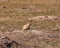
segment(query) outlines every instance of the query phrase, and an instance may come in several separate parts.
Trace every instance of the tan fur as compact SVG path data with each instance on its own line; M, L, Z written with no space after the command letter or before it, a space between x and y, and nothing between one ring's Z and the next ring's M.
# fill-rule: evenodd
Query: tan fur
M32 20L29 20L31 21L23 26L23 30L30 30L30 28Z

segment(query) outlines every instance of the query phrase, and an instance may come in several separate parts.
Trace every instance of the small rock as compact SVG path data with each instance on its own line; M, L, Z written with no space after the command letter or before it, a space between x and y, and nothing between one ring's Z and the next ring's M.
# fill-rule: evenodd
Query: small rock
M57 20L58 19L57 16L48 16L48 18L46 19L51 20Z
M20 32L20 30L15 30L12 32Z
M54 28L51 30L55 31L59 31L59 29L58 28Z
M31 18L34 20L34 19L39 20L45 20L46 18L46 16L39 16Z

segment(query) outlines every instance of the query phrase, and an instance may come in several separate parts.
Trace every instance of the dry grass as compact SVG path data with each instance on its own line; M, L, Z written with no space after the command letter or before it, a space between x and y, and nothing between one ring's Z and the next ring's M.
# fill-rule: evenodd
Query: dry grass
M29 18L31 18L36 16L45 15L43 16L49 15L47 16L52 15L53 16L54 15L59 17L60 15L60 1L58 0L52 0L52 3L51 0L46 0L48 1L42 0L43 1L38 0L34 1L36 0L23 0L25 1L21 0L12 0L14 1L10 0L11 1L5 0L7 1L0 1L0 26L6 26L8 29L9 27L8 26L12 26L14 29L14 27L20 29L22 29L23 25L28 22L29 22L28 19ZM48 30L55 26L56 24L60 24L60 21L38 21L34 20L36 21L33 20L32 24L31 29L37 29L38 30L43 29L47 29ZM32 6L32 7L31 8L31 6ZM39 12L39 10L40 10L40 11ZM1 19L2 18L4 19Z

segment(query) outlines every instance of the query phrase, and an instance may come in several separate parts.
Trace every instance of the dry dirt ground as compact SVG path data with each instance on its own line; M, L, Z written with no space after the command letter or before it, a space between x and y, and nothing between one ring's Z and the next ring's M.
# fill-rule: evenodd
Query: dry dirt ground
M60 35L59 35L60 34L60 31L54 31L54 32L53 31L42 31L42 30L39 30L39 31L38 30L27 30L27 31L17 30L13 32L6 32L6 33L3 33L4 34L0 33L1 35L0 35L0 48L9 48L10 47L10 48L60 48ZM6 39L5 37L7 37L8 39ZM8 43L8 45L5 44ZM53 33L52 33L53 32ZM5 38L5 39L4 38ZM7 40L8 40L8 41ZM6 42L7 41L7 42ZM4 43L5 42L5 43ZM12 43L11 42L12 42Z
M0 0L0 48L60 48L60 0ZM30 29L32 30L22 31L23 25L29 22L28 18L29 20L29 18L33 19L32 24ZM3 37L7 37L8 38L3 38Z

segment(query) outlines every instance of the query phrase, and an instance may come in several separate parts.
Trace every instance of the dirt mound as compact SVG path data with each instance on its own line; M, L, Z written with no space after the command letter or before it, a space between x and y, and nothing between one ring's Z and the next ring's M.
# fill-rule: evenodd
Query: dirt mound
M5 34L1 35L0 36L1 37L0 40L0 47L3 48L46 48L50 47L55 48L55 46L58 47L60 46L58 45L57 44L59 41L59 37L57 36L55 35L57 34L53 35L55 34L51 34L49 33L44 31L30 30L25 31L19 30L17 30L13 32L6 32ZM53 45L54 43L54 47ZM55 43L56 43L56 44L55 44Z

